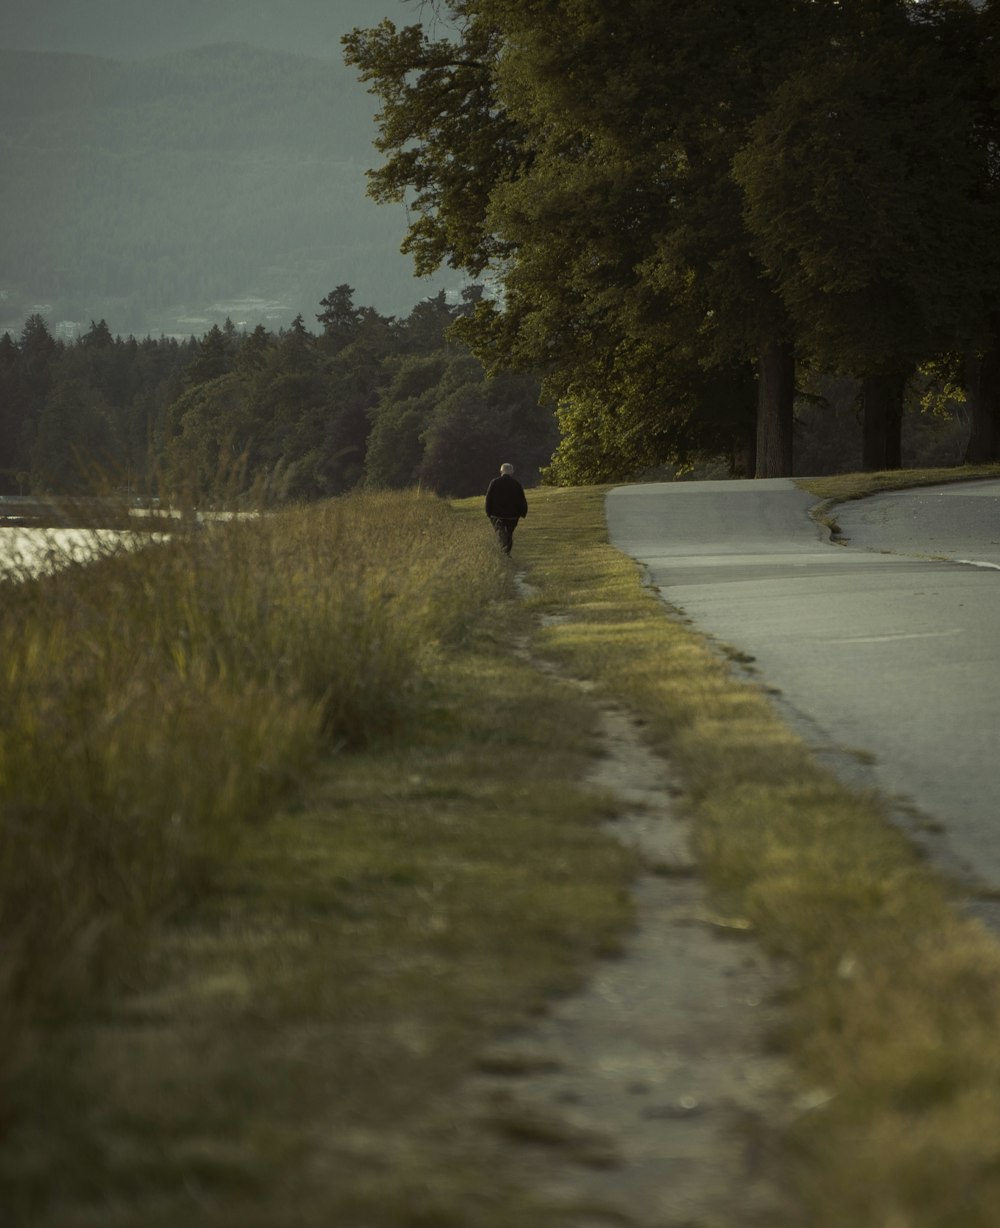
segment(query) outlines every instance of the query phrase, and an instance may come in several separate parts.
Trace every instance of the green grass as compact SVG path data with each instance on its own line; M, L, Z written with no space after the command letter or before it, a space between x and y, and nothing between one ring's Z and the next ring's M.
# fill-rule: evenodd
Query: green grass
M56 1211L27 1222L99 1225L278 1225L292 1206L297 1224L546 1224L502 1159L491 1131L470 1132L471 1114L455 1097L488 1041L575 984L596 954L614 949L630 911L622 890L630 862L597 827L608 804L566 790L588 745L590 717L566 696L540 693L535 674L487 651L438 679L450 703L410 746L360 751L327 766L302 802L252 834L200 904L184 911L155 941L142 986L94 1024L84 1082L77 1092L90 1107L79 1134L45 1157L46 1182L59 1173L74 1206L71 1219ZM522 704L530 704L551 752L539 757L527 734L499 733L494 717L516 720ZM496 707L481 706L482 687L488 686Z
M493 1041L578 984L627 931L632 860L601 826L615 803L577 786L598 748L592 701L523 657L521 644L640 716L652 745L672 760L716 910L782 960L788 975L779 1043L799 1072L804 1098L785 1126L782 1174L803 1208L793 1228L985 1228L995 1224L1000 1185L1000 953L993 938L955 909L961 901L893 828L877 798L845 791L779 720L767 697L643 587L638 567L607 544L601 489L535 491L513 551L536 595L520 602L477 499L450 509L414 495L348 501L186 539L174 555L160 547L9 591L4 626L27 610L23 657L5 657L6 737L32 752L4 759L4 782L22 781L24 801L4 807L0 894L6 933L30 936L37 963L7 944L0 1203L16 1228L263 1228L285 1223L393 1228L546 1228L560 1221L512 1167L503 1132L526 1124L483 1121L461 1089ZM17 896L25 855L42 903L32 924L34 889ZM71 855L88 867L80 893L69 891ZM284 717L301 730L283 747Z
M835 536L839 531L835 516L835 508L840 503L862 499L870 495L898 490L968 481L1000 478L1000 465L963 466L945 469L906 469L856 473L796 479L799 487L817 496L821 501L812 511L813 519L827 527Z
M877 797L850 793L814 761L804 743L780 722L763 689L739 679L707 641L674 618L642 583L637 565L606 545L602 490L537 491L516 548L538 590L536 611L563 614L538 634L541 650L644 718L653 747L668 755L687 790L684 804L693 821L700 864L719 907L738 919L789 971L782 1043L798 1071L810 1105L787 1128L785 1175L801 1201L801 1219L812 1227L986 1228L996 1224L1000 1181L1000 950L993 936L959 913L960 897L952 885L939 878L892 825Z
M378 497L217 527L132 552L101 548L94 563L66 565L52 575L4 584L0 642L0 924L9 938L0 958L3 1013L58 1008L106 977L106 966L158 912L198 888L206 871L223 860L249 820L268 811L320 755L335 746L360 744L395 729L417 698L426 660L438 642L452 638L507 581L485 550L470 553L442 505L410 496L389 501ZM0 1017L1 1053L12 1061L16 1020ZM404 535L399 526L412 518L424 528ZM468 593L460 603L450 597L455 586Z
M497 1136L455 1095L489 1042L580 982L598 955L615 950L630 917L631 858L601 827L613 803L577 786L595 753L593 712L575 691L513 655L514 639L530 630L486 518L470 522L428 496L367 496L219 529L9 590L6 673L2 908L7 932L24 933L22 948L7 946L0 1195L6 1222L19 1225L246 1225L351 1223L496 1225L549 1223L503 1162Z
M844 501L863 498L869 495L888 491L974 480L1000 478L1000 464L948 468L906 469L866 472L796 479L799 486L825 500Z

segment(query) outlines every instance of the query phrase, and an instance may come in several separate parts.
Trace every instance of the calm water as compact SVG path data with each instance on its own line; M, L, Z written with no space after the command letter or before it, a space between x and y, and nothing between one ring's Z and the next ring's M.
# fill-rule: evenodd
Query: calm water
M15 526L0 526L0 574L32 575L52 571L73 562L87 562L99 555L120 548L127 548L149 540L148 536L139 537L133 533L112 530L46 529Z

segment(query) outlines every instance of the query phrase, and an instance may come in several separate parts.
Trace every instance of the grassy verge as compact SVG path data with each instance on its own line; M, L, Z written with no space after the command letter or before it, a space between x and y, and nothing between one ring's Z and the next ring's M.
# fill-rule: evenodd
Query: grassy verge
M982 465L978 466L964 466L947 469L896 470L847 474L798 479L797 484L803 489L817 496L821 501L812 511L813 519L837 532L834 510L837 504L864 498L873 494L930 485L937 485L981 479L1000 479L1000 465Z
M0 879L5 975L0 1194L4 1223L38 1228L295 1225L542 1225L551 1222L505 1167L495 1137L461 1100L460 1087L487 1043L581 980L595 956L614 948L629 918L630 857L601 829L610 801L577 788L593 753L592 714L575 690L538 672L513 652L513 636L529 629L485 517L465 521L436 500L409 495L366 497L217 529L6 590Z
M784 1042L798 1066L810 1105L789 1128L789 1168L810 1227L986 1228L996 1224L1000 1183L1000 948L984 930L956 913L948 885L936 877L888 821L876 798L849 793L814 762L804 744L781 723L761 690L738 679L701 638L665 615L661 602L641 586L638 568L606 544L602 490L538 491L515 548L539 591L535 609L568 615L539 632L543 649L573 673L597 680L603 690L645 717L652 741L669 755L684 780L702 864L720 904L737 915L768 949L788 962L792 977Z
M875 799L850 795L817 766L755 687L737 679L701 638L667 616L630 561L606 545L601 490L537 491L514 552L539 594L523 607L476 500L454 513L411 495L294 513L269 536L258 523L194 539L175 576L171 554L148 553L146 579L117 559L5 594L12 608L33 601L42 647L4 660L9 717L3 748L17 735L32 754L3 759L5 782L35 761L19 804L4 803L3 932L14 935L33 894L16 895L24 855L55 910L61 945L41 920L25 929L45 959L26 962L8 940L0 1190L5 1222L37 1228L254 1228L340 1224L382 1228L548 1228L553 1218L509 1169L503 1146L462 1100L462 1083L489 1041L579 982L628 925L629 858L600 828L612 802L576 788L593 751L593 715L578 691L536 671L513 650L516 635L643 716L651 739L683 776L702 863L720 905L790 965L785 1045L799 1066L809 1107L788 1127L789 1171L811 1228L987 1228L1000 1193L1000 958L994 941L955 913L949 893L886 820ZM302 737L277 754L285 723L298 712ZM58 667L29 688L18 681L50 657ZM144 612L139 624L108 622L112 610ZM69 856L85 855L80 902Z
M907 469L866 472L797 479L797 484L823 500L844 501L861 498L873 494L928 485L937 485L981 479L1000 478L1000 465L963 466L952 468Z
M101 983L150 921L200 886L205 873L224 860L250 819L267 811L331 744L362 742L401 721L420 681L427 645L449 637L504 580L497 569L487 578L442 525L437 554L409 550L397 518L422 515L413 500L367 500L319 511L227 525L130 552L95 538L95 559L85 564L68 562L50 575L3 582L0 645L0 925L7 938L0 959L0 1078L17 1065L23 1017L65 1009ZM471 600L454 604L449 589L480 580Z

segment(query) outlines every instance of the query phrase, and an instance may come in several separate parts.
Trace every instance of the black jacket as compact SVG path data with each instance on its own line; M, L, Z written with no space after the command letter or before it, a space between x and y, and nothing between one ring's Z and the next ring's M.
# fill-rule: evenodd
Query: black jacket
M527 516L527 503L523 487L514 477L508 474L502 474L491 481L487 490L485 509L488 516L509 519L519 519Z

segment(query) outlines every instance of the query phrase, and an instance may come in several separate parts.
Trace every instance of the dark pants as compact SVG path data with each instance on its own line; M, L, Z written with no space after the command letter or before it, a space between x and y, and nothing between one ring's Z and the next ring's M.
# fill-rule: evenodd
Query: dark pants
M513 533L518 523L518 517L513 518L494 516L490 518L503 551L507 554L511 553Z

